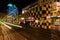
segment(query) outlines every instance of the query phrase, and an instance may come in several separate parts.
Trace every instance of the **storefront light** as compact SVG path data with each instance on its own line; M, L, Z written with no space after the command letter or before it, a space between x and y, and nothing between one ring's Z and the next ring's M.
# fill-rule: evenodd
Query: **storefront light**
M60 6L60 2L56 2L57 5Z
M24 14L24 10L23 9L22 14Z
M38 20L35 20L36 23L38 23Z
M56 9L56 13L59 9L60 11L60 2L56 2L53 4L53 8Z
M22 17L21 20L24 20L24 17Z
M28 11L26 10L22 10L22 14L23 14Z

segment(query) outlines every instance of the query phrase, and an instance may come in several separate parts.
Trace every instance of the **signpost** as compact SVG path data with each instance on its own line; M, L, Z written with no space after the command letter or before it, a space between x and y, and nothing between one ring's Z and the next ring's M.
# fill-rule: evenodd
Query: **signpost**
M8 6L8 11L7 9L8 13L8 16L11 16L11 18L9 18L11 22L12 20L14 24L15 21L17 22L17 20L15 20L17 18L18 14L18 9L15 4L8 3L10 4L6 5Z

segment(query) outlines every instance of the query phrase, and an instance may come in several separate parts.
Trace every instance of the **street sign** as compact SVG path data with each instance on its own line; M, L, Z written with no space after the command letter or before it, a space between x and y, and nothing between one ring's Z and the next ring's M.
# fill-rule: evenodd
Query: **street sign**
M18 12L18 8L14 5L12 4L8 4L8 12L9 14L7 15L12 16L16 16Z

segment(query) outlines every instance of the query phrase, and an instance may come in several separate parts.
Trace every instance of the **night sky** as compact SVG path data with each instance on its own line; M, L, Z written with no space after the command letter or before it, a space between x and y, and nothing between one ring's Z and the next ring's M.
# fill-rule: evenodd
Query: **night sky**
M6 12L8 2L9 3L10 3L14 4L18 7L19 11L22 11L20 10L28 5L33 3L37 1L38 0L0 0L0 12L4 12L2 13Z

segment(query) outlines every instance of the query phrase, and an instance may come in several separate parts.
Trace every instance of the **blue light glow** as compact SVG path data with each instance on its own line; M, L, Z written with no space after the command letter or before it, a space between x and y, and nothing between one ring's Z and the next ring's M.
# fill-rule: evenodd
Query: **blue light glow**
M13 6L13 4L8 4L8 6Z
M16 15L18 12L18 7L17 9L16 5L13 5L12 7L12 4L7 4L10 5L9 7L8 5L8 12L9 14L7 15L15 16L16 16Z

